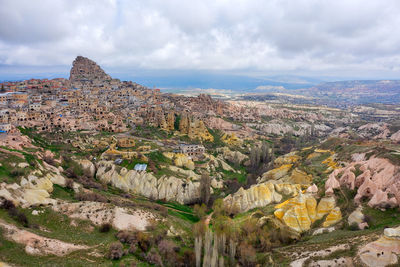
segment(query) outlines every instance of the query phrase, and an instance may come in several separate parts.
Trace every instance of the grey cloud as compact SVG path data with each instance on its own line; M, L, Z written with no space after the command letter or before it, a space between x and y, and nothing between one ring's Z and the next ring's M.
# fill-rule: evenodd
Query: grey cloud
M37 1L19 0L0 0L0 64L14 65L19 64L36 66L47 65L69 65L76 55L84 55L110 67L136 67L146 69L243 70L250 72L284 71L321 71L337 73L353 71L381 73L386 70L393 73L398 70L400 54L400 3L395 0L380 1L376 0L339 0L335 1L315 0L284 1L280 0L263 1L259 0L205 0L201 1L169 0L128 1L124 0L81 1L75 0L41 0Z

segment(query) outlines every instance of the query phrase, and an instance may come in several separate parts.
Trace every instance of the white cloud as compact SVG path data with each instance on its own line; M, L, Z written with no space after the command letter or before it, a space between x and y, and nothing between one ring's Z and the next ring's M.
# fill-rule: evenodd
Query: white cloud
M134 67L146 69L187 69L241 71L259 73L271 71L332 74L351 73L363 75L386 72L392 74L398 71L400 56L400 3L395 0L380 1L370 0L339 0L335 1L319 0L280 1L244 0L200 0L147 0L84 1L72 0L0 0L0 64L41 66L69 65L76 55L84 55L110 67Z

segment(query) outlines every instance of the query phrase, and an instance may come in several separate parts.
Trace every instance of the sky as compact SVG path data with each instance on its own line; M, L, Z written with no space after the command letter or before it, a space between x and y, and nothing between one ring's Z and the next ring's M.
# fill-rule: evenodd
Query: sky
M172 77L176 80L190 72L190 77L209 77L217 75L221 77L247 77L251 78L270 77L311 77L322 80L343 79L398 79L400 71L400 0L295 0L144 0L0 0L0 79L39 77L45 75L52 77L67 77L72 62L78 54L94 60L115 77L132 78Z

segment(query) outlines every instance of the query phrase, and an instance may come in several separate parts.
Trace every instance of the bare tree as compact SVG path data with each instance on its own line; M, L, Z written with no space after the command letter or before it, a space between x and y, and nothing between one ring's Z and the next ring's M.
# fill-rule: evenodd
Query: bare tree
M203 173L201 176L200 183L200 194L201 202L205 204L206 205L208 205L211 193L210 191L211 181L210 177L207 173Z

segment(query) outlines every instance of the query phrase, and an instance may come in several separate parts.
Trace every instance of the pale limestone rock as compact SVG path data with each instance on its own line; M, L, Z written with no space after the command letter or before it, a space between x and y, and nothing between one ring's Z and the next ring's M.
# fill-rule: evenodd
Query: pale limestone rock
M400 253L400 227L395 228L386 228L384 231L384 235L377 240L368 244L364 246L359 250L358 255L362 263L366 266L373 267L378 266L382 266L393 265L398 264L398 256Z
M25 246L25 252L29 254L36 255L49 255L64 256L72 252L77 250L88 249L88 246L71 244L72 243L66 243L56 239L47 238L42 236L40 236L28 231L20 229L13 225L8 224L0 220L0 226L3 230L3 233L6 238L14 242Z
M16 184L17 183L12 184L0 183L0 196L12 201L17 205L24 207L29 207L29 206L42 204L45 205L50 204L54 204L55 200L51 199L49 193L51 193L53 189L53 183L49 179L45 177L41 178L37 178L37 177L29 174L28 179L22 178L20 185Z
M94 177L94 176L96 172L96 168L94 164L89 160L85 159L77 161L82 168L85 174L88 174L91 178Z
M222 153L223 159L229 162L233 163L237 163L241 164L248 160L250 158L246 155L245 155L239 151L232 151L227 147L223 147L221 148L217 148L217 152Z
M30 166L28 163L22 162L17 165L19 168L25 168Z
M154 215L149 212L143 210L137 209L134 210L129 208L118 207L105 203L84 201L77 203L60 202L52 207L55 211L65 214L71 218L76 219L90 220L94 224L99 226L105 223L111 223L116 230L135 230L144 231L150 223L150 220L155 219Z
M313 235L318 235L320 234L333 232L336 229L333 227L330 227L326 228L320 228L316 229L313 233Z
M130 192L142 195L151 199L164 199L168 201L176 201L183 204L188 204L196 202L200 197L199 186L200 188L200 183L191 181L189 178L181 179L174 177L169 177L163 176L158 179L151 173L145 172L139 172L131 170L122 175L116 170L116 166L110 161L100 161L97 165L97 178L106 183L108 183L127 192Z
M348 223L349 225L356 224L358 225L360 229L363 229L369 225L366 223L364 223L364 217L365 217L363 213L362 212L362 206L360 206L350 214L348 218Z
M172 166L168 166L169 169L175 172L181 173L183 175L187 178L195 181L199 180L201 176L193 171L194 170L186 170L178 167Z

